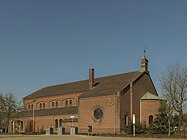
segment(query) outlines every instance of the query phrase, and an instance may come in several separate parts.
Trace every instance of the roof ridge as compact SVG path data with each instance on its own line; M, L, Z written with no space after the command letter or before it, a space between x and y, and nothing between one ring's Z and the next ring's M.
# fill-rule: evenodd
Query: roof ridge
M67 82L62 84L58 84L49 86L45 86L42 88L40 90L45 88L59 86L64 85L71 84L75 83L88 81L90 79L86 79L84 80L75 81L71 82ZM118 74L108 75L95 78L95 80L102 78L112 77L121 75L125 74L136 73L134 72L138 72L142 73L139 71L133 71L131 72L122 73ZM38 91L38 90L37 89L37 91Z
M124 73L117 74L109 75L96 78L95 79L104 78L108 77L106 78L111 77L112 77L121 75L133 73L139 72L142 73L139 71L133 71Z

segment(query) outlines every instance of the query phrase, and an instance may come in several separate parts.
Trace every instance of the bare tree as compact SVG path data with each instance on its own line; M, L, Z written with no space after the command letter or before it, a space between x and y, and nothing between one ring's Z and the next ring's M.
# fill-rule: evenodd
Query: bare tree
M12 115L15 115L19 107L15 97L14 94L10 93L8 93L4 95L1 95L0 102L0 108L2 120L4 121L5 129L6 133L8 132L8 128L10 119L14 116Z
M170 111L170 116L173 111L177 112L179 116L179 128L183 127L183 131L184 129L184 120L183 116L184 110L185 101L187 98L187 69L183 68L178 64L173 65L169 66L166 72L167 73L162 74L161 81L160 79L161 85L161 89L162 87L163 94L166 99L167 100Z
M3 126L3 120L1 107L1 102L3 97L2 96L1 94L0 96L0 128L4 127Z

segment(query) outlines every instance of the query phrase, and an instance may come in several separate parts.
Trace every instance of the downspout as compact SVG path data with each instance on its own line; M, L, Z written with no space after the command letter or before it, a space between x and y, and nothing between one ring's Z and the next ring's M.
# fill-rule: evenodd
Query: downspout
M116 134L116 93L114 93L114 134Z
M116 108L118 107L117 102L118 99L120 94L121 93L118 92L114 93L114 134L116 134L116 118L117 120L116 113L117 109Z
M142 103L141 102L142 100L140 98L140 124L142 121Z
M133 92L133 89L132 88L133 84L134 83L130 82L130 118L132 121L133 111L133 94L132 96Z

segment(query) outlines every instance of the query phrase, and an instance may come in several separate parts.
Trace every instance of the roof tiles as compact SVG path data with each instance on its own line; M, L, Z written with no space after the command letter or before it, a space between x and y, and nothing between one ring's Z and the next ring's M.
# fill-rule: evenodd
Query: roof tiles
M108 76L97 78L94 79L94 88L90 89L89 88L89 80L85 80L76 82L69 83L57 85L45 87L25 97L24 99L40 98L41 97L57 95L64 94L73 93L79 91L85 92L80 96L80 98L84 98L98 96L103 96L112 94L115 92L119 92L125 88L129 83L137 79L142 73L138 71L133 71L135 72L132 72L120 74Z

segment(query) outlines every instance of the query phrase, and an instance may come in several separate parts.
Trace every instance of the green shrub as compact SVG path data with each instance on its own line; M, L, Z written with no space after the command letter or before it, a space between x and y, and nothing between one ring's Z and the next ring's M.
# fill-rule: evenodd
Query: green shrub
M135 125L135 133L138 134L146 134L147 133L147 129L145 123L142 124L142 123L137 122ZM133 123L131 123L127 126L125 126L124 131L126 134L133 134Z

